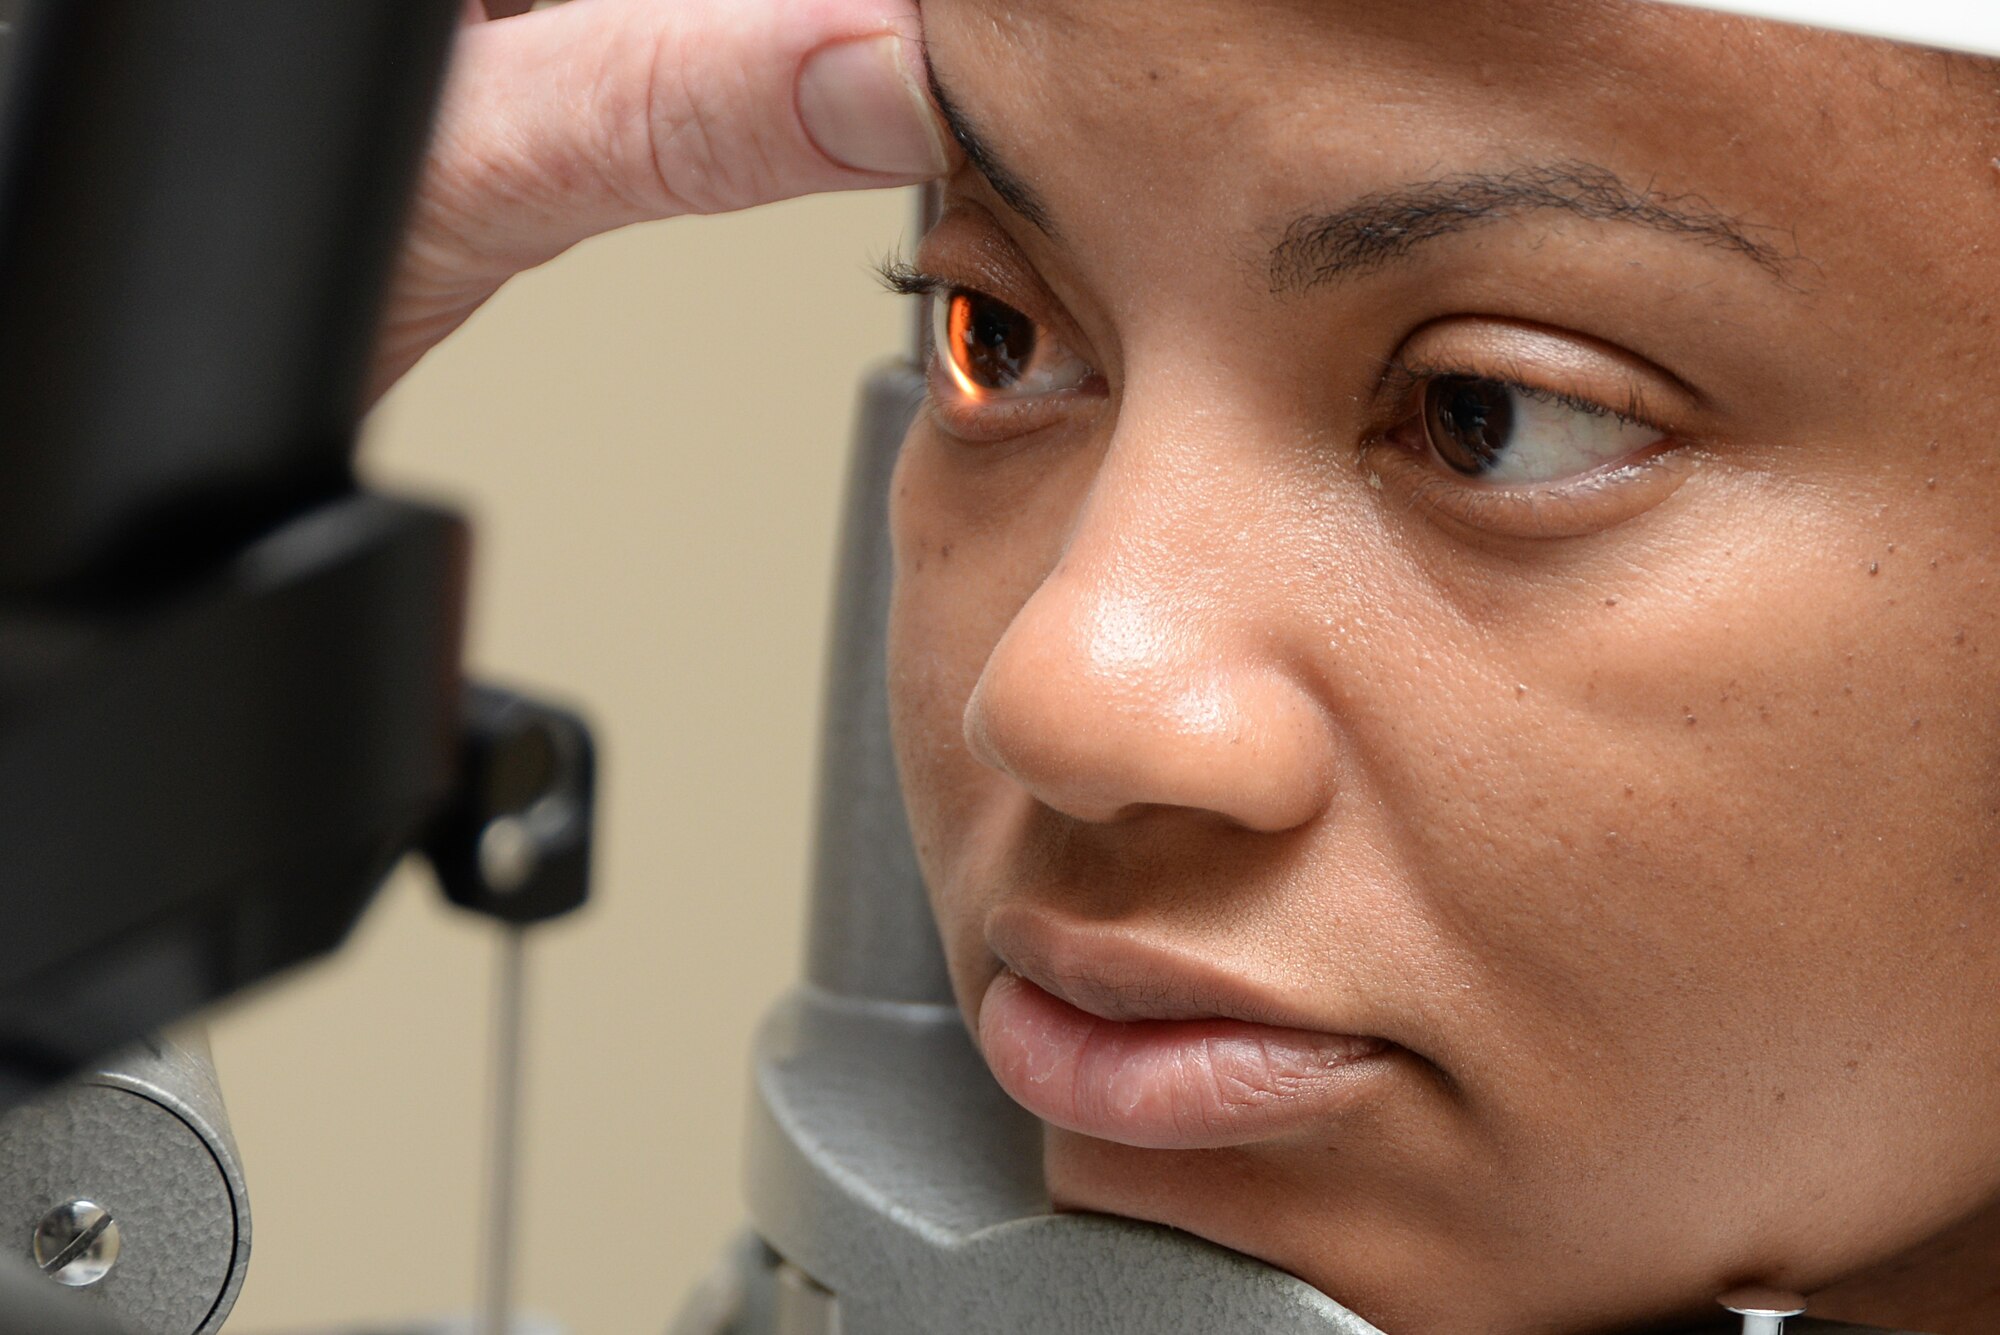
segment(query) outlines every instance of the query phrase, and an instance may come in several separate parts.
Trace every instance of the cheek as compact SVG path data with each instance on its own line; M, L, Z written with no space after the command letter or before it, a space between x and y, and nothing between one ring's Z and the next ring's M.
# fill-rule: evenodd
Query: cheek
M979 447L952 441L921 416L905 441L892 482L890 517L895 563L888 637L888 669L892 733L921 867L943 920L952 916L950 888L965 878L958 865L974 854L973 825L1014 791L1001 775L979 764L966 749L964 709L991 653L1013 618L1060 557L1066 506L1088 481L1060 455L1009 446Z
M1881 511L1819 512L1716 481L1698 509L1707 532L1760 536L1724 545L1696 531L1662 533L1655 561L1624 546L1619 562L1469 594L1428 635L1433 680L1402 676L1357 723L1358 744L1396 820L1397 859L1466 989L1468 1089L1506 1134L1561 1132L1628 1175L1646 1163L1695 1196L1725 1188L1743 1204L1744 1224L1844 1245L1939 1204L1907 1166L1910 1127L1941 1127L1931 1148L1971 1200L1995 1187L2000 1081L1966 1081L1968 1054L2000 1047L1998 912L1988 892L2000 798L2000 639L1984 594L1990 542L1951 544L1935 522L1899 530L1933 535L1890 550ZM1761 1164L1754 1189L1706 1180L1749 1156ZM1805 1189L1820 1197L1811 1221L1780 1214Z
M927 431L920 420L904 444L892 480L890 515L894 568L887 648L888 690L892 738L919 859L929 885L937 885L941 849L948 840L954 769L963 763L962 702L978 672L977 636L960 621L961 606L951 593L963 587L964 561L936 498L935 468L925 460Z

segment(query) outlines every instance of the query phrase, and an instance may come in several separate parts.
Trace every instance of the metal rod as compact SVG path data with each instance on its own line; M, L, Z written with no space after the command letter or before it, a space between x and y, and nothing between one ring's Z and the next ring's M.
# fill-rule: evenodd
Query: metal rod
M509 1335L513 1327L513 1280L523 1072L526 927L510 924L503 927L496 976L493 1045L493 1089L489 1131L483 1268L476 1330L482 1335Z

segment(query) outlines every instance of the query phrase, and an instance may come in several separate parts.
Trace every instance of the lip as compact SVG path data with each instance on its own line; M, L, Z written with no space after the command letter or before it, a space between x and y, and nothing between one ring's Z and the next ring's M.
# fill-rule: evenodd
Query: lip
M1298 1022L1281 1000L1261 996L1250 984L1122 938L1084 938L1018 922L1012 930L992 933L1003 965L982 996L978 1017L980 1049L1008 1095L1044 1121L1092 1137L1142 1148L1198 1149L1243 1145L1284 1136L1350 1109L1391 1066L1396 1046L1382 1038L1314 1029Z

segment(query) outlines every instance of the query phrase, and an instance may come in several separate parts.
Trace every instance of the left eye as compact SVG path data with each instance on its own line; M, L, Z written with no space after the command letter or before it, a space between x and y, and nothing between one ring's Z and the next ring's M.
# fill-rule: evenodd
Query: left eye
M1094 374L1091 368L1067 349L1034 319L996 299L968 289L951 289L936 299L934 342L938 358L957 390L973 403L1034 397L1082 387Z
M1663 433L1600 408L1583 406L1499 381L1463 375L1440 375L1427 378L1422 390L1422 424L1431 449L1442 462L1461 475L1499 484L1524 484L1559 480L1614 462L1661 441Z

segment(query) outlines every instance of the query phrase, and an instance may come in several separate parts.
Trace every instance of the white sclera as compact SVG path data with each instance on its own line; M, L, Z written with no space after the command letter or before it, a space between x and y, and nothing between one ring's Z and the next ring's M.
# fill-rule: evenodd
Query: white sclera
M1550 482L1584 473L1631 455L1661 440L1660 431L1606 414L1593 413L1511 389L1507 391L1513 418L1505 448L1495 465L1479 475L1481 481L1502 485Z

